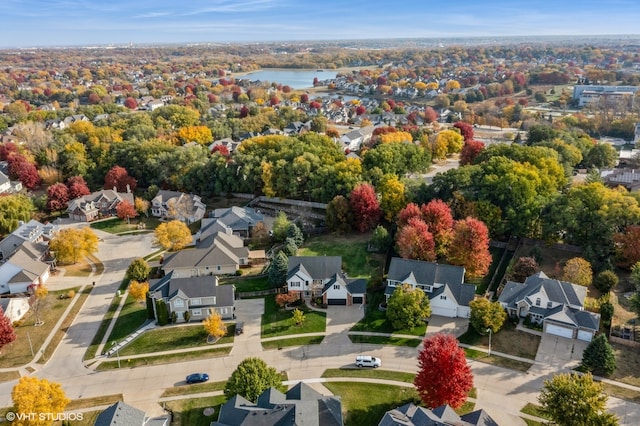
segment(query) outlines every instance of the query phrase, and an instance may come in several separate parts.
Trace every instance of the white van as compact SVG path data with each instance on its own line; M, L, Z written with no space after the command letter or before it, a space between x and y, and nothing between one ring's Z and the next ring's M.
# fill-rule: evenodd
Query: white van
M357 355L355 365L360 368L363 367L371 367L376 368L381 366L381 360L378 358L372 356L364 355Z

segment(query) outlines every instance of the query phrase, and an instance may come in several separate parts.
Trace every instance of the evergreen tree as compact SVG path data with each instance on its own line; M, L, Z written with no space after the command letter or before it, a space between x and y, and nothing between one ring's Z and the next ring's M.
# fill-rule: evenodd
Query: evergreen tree
M598 334L589 344L583 353L582 364L583 367L597 375L607 375L613 372L616 368L616 362L613 350L607 339L606 334Z

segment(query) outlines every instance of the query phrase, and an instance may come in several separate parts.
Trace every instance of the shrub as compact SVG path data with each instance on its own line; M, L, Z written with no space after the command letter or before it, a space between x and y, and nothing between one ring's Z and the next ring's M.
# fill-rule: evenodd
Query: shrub
M172 311L170 316L171 322L171 323L175 324L177 321L177 315L175 311Z
M71 298L75 297L75 291L73 290L69 290L67 293L67 298Z

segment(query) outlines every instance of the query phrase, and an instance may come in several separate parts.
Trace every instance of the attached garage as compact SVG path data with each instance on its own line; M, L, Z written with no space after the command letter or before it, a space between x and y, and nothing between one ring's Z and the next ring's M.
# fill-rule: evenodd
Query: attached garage
M454 306L453 308L437 306L433 306L431 307L432 313L432 315L437 315L446 317L455 318L457 315L457 310Z
M577 339L584 341L590 342L593 338L593 333L589 331L583 330L579 330L577 335Z
M354 296L352 299L352 303L355 304L362 304L363 302L363 297L361 296Z
M573 329L553 324L551 324L547 323L545 327L545 332L552 335L563 337L571 339L573 338Z
M327 299L327 304L330 305L345 305L347 304L347 300L345 299L337 299L333 298L335 299Z

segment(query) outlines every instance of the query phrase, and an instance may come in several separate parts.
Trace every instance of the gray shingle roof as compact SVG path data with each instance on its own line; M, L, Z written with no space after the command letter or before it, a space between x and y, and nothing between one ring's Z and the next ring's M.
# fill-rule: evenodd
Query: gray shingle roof
M264 216L261 214L256 212L253 208L247 207L241 208L243 207L232 206L234 207L227 208L215 209L213 213L213 217L226 226L229 227L235 231L246 230L253 226L257 223L264 220Z
M145 412L129 405L121 401L119 401L112 405L99 414L94 424L96 426L113 426L120 425L133 426L144 425L145 421Z
M449 425L472 426L499 426L484 410L479 410L460 416L448 405L444 405L430 410L427 408L417 406L412 403L409 403L393 410L387 411L377 426L445 426Z
M216 304L213 306L232 306L234 301L234 288L230 285L217 285L217 276L206 276L182 278L172 278L173 273L169 273L164 277L150 286L150 293L159 293L162 297L170 300L176 296L180 292L189 298L216 297Z
M288 261L288 279L294 269L295 270L299 265L314 279L328 279L334 275L342 271L342 260L340 256L291 256Z
M328 290L335 284L339 284L345 288L349 294L362 294L366 293L367 285L367 281L364 279L350 279L346 278L343 274L336 274L324 285L322 293L324 293Z

